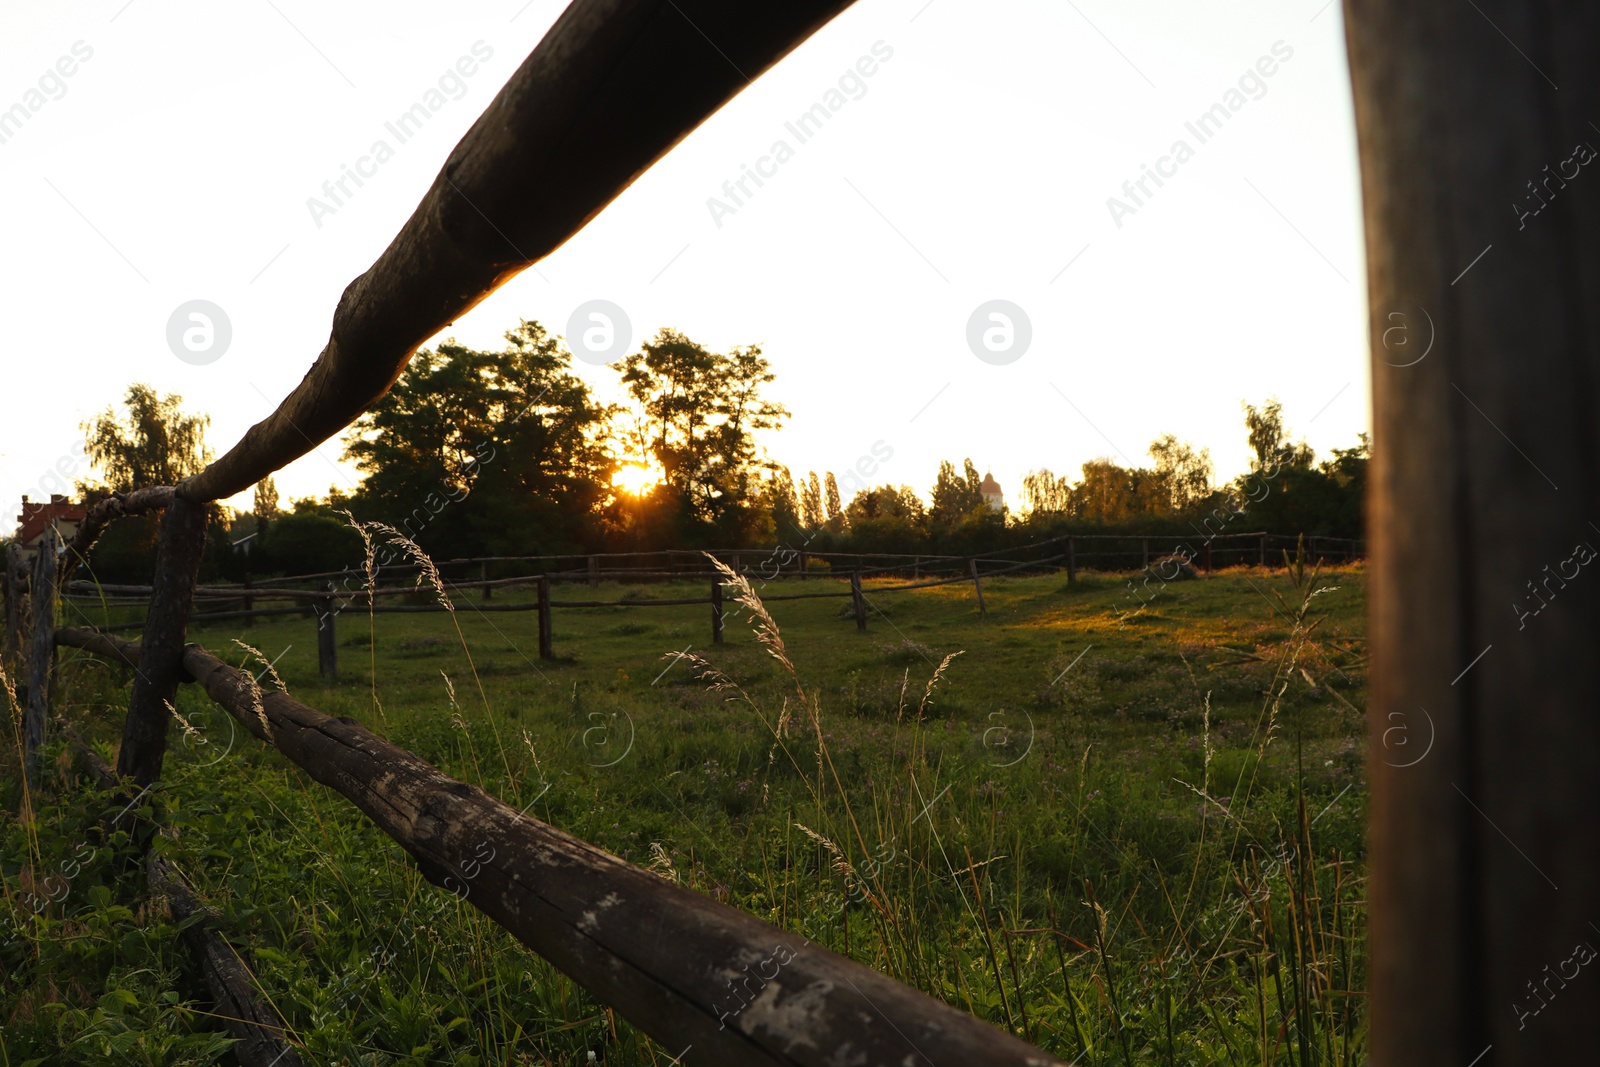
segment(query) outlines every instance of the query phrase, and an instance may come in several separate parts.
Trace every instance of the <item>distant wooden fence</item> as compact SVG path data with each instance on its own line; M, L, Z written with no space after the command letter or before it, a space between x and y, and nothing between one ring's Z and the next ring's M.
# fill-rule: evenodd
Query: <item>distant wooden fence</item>
M936 1063L1043 1067L1061 1062L980 1020L785 931L617 859L448 776L347 718L332 719L275 691L261 698L252 678L185 640L192 607L214 593L196 586L210 502L241 492L341 430L392 384L417 347L508 279L561 244L663 154L742 88L849 4L849 0L795 0L775 6L725 0L574 0L457 146L413 215L375 264L347 288L335 311L330 341L305 378L272 413L204 471L174 487L150 487L97 505L61 561L59 578L68 578L106 524L138 510L162 510L143 638L137 645L91 629L57 629L55 545L47 543L31 580L32 633L27 762L32 769L43 736L55 646L73 646L132 666L132 689L115 772L129 798L161 777L173 701L180 683L197 683L249 732L354 804L413 856L425 878L447 889L469 879L468 901L668 1049L678 1063L790 1065ZM789 947L786 965L735 1018L719 1007L740 964L770 955L774 944ZM243 1063L289 1067L299 1061L272 1014L233 1050ZM279 589L271 595L293 599L320 591ZM126 810L111 822L140 829ZM551 167L550 159L580 159L581 165ZM547 604L550 577L536 578ZM324 613L334 594L321 590ZM6 588L17 583L8 562Z
M711 605L711 642L723 643L723 573L705 568L710 555L753 582L843 580L849 585L843 590L798 593L762 592L765 601L850 597L858 629L867 630L868 607L861 583L864 578L903 578L906 583L879 587L878 592L902 592L971 581L980 613L986 614L983 580L1020 572L1064 571L1070 584L1081 570L1141 569L1158 577L1178 560L1189 559L1202 572L1229 565L1269 566L1288 553L1303 551L1308 562L1345 562L1362 557L1362 542L1350 539L1242 532L1209 536L1197 548L1169 535L1119 534L1067 535L975 556L870 553L784 553L750 550L670 551L577 555L493 557L451 560L438 564L438 570L479 576L445 580L443 587L449 595L478 591L485 602L472 605L473 612L538 612L540 659L554 659L552 609L630 608ZM196 586L193 599L215 609L190 614L190 624L239 619L249 626L259 617L303 615L317 619L320 673L337 678L336 618L348 605L365 603L364 612L409 613L445 611L443 604L376 604L376 599L419 595L414 562L374 567L374 578L392 583L368 588L366 571L356 569L265 579L250 583ZM596 584L604 580L632 583L710 581L706 597L604 600L552 598L551 583ZM152 586L78 582L65 589L63 597L87 606L129 607L149 604ZM530 586L537 591L533 602L488 604L496 590ZM488 568L537 567L581 563L580 567L490 579ZM103 626L104 633L144 628L141 620ZM300 607L258 608L262 600L299 601ZM319 588L288 588L288 583L322 582Z

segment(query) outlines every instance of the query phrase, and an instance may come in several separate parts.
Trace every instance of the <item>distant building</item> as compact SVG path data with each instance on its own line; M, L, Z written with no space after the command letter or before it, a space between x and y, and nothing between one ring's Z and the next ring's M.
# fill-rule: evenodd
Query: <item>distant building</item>
M32 557L45 531L52 526L56 528L63 541L70 541L75 535L86 514L83 508L70 502L62 494L52 494L48 503L32 502L26 494L22 498L21 514L16 517L19 524L17 540L25 555Z
M1004 512L1004 500L1002 488L990 473L986 473L984 478L979 487L985 506L995 512Z

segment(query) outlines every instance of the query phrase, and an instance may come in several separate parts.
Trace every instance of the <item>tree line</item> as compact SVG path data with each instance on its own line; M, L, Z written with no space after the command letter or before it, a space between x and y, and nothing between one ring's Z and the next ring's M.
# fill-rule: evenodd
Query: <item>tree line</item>
M1247 479L1271 469L1269 492L1248 494L1249 529L1361 537L1367 440L1319 462L1307 444L1291 440L1278 400L1243 407L1252 472L1224 485L1215 484L1210 454L1166 433L1151 443L1146 465L1092 458L1076 480L1040 468L1025 475L1015 507L1000 512L986 505L974 461L941 462L925 498L904 484L858 489L845 501L832 470L796 476L764 447L790 413L769 395L776 376L758 344L716 352L673 329L664 329L614 365L627 402L604 404L573 370L566 343L534 321L521 321L497 351L476 350L451 339L417 354L388 393L355 422L342 440L343 455L362 474L358 484L282 504L271 478L258 484L249 510L214 509L203 573L212 577L318 572L360 564L365 550L346 516L393 525L437 559L706 547L807 546L813 550L967 554L1066 532L1191 532L1226 503L1237 515ZM96 476L77 484L84 503L144 485L175 483L210 463L206 417L183 411L181 398L134 383L121 403L85 423L86 449ZM101 541L90 564L103 581L147 578L157 519L119 522Z

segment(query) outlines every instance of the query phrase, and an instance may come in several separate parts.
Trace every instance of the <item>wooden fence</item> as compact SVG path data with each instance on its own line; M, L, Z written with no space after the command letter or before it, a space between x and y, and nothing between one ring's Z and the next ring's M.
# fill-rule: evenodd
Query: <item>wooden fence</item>
M160 778L176 689L196 683L248 731L350 801L413 856L425 878L446 887L472 865L469 902L680 1058L711 1064L923 1063L1042 1065L1060 1062L982 1021L802 939L610 856L436 769L349 719L332 719L277 692L259 699L251 678L185 640L192 607L212 594L196 584L210 501L234 495L341 431L394 381L417 346L519 271L560 245L652 163L740 89L848 5L849 0L800 0L762 7L723 0L575 0L456 147L411 218L373 267L349 286L335 311L330 341L305 378L271 415L205 470L174 487L149 487L98 506L60 563L50 535L34 567L28 713L30 769L44 733L54 648L67 645L125 662L135 671L115 774L130 797ZM162 509L147 615L137 645L97 631L55 627L58 578L67 578L103 528L121 514ZM729 975L776 944L791 947L781 981L771 980L735 1019L721 1009ZM296 1054L279 1036L234 1047L244 1062L294 1064ZM551 158L582 159L582 166L549 167Z
M1228 565L1268 566L1296 551L1310 563L1361 559L1363 543L1354 539L1241 533L1212 535L1195 547L1169 535L1121 534L1067 535L974 556L867 553L806 553L741 550L683 551L458 559L436 564L440 575L458 571L461 576L443 581L442 589L452 596L478 591L484 602L471 606L474 612L538 612L539 658L553 660L553 609L634 608L710 605L712 644L723 643L725 574L705 569L709 556L761 586L764 601L850 597L858 630L868 629L869 606L861 582L868 578L901 580L874 591L896 593L971 581L979 613L986 615L983 580L1009 574L1064 571L1070 585L1081 570L1132 570L1169 580L1190 560L1204 573ZM190 624L237 619L250 626L258 618L300 614L317 619L320 674L337 679L336 620L346 607L363 602L370 613L417 613L449 610L431 596L422 604L377 604L376 600L418 595L415 562L375 566L371 585L364 568L195 587L194 601L211 609L191 613ZM645 599L553 599L552 583L599 585L601 580L632 583L707 581L707 596ZM148 606L153 586L77 582L64 587L63 599L80 605L79 615L94 607ZM830 591L789 593L769 591L769 582L845 581L847 588ZM531 585L537 594L532 602L489 603L495 591ZM564 569L490 578L489 568L537 568L575 564ZM104 633L144 628L144 620L104 625ZM259 608L257 601L298 601L298 607Z
M1520 4L1507 0L1344 0L1344 13L1364 198L1374 449L1368 516L1372 532L1370 1048L1375 1067L1421 1064L1515 1067L1592 1061L1600 983L1549 975L1595 935L1600 887L1600 721L1591 710L1600 679L1600 606L1580 589L1534 603L1523 589L1581 579L1545 577L1598 532L1593 472L1600 466L1600 303L1586 296L1600 277L1600 210L1569 162L1588 163L1600 101L1600 6ZM242 677L181 640L193 600L205 503L240 492L338 432L392 383L416 348L512 275L552 251L706 117L850 2L806 0L759 6L727 0L575 0L460 143L396 240L338 302L329 343L300 385L232 450L183 485L145 490L164 510L149 616L137 647L105 635L49 634L52 606L35 604L33 690L47 691L54 638L137 664L117 772L137 784L160 772L169 699L187 670L236 715ZM810 945L796 959L817 984L804 1012L746 1013L719 1031L709 985L723 960L782 934L738 912L687 894L531 820L508 826L502 805L364 731L272 695L266 725L244 715L244 725L352 800L408 848L435 882L481 840L505 845L472 901L667 1046L710 1064L935 1063L1020 1065L1057 1063L1010 1036ZM1423 714L1437 734L1424 759L1389 760L1388 737ZM769 986L771 1007L798 1007L791 992ZM1319 7L1306 34L1335 30ZM1522 197L1539 180L1546 196Z

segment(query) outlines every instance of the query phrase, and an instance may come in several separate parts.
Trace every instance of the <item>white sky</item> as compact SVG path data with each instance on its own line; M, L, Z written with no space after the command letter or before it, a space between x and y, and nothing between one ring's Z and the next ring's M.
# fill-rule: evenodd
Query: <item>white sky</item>
M1076 477L1082 461L1105 454L1135 464L1163 431L1210 448L1223 477L1246 465L1240 401L1281 396L1291 428L1324 453L1369 427L1364 281L1355 143L1339 5L1319 0L1142 0L862 0L706 123L570 243L457 322L449 334L488 348L522 316L562 334L577 305L601 297L626 309L637 341L667 324L716 349L759 341L778 373L774 394L794 415L769 448L797 472L848 469L880 440L894 455L871 480L910 484L925 495L941 457L992 469L1014 503L1022 472L1042 465ZM219 455L294 387L323 345L337 296L386 247L461 136L565 6L555 0L317 5L308 0L0 2L0 111L20 102L79 40L94 53L0 149L0 201L7 205L0 285L7 353L0 378L0 501L48 492L44 478L82 439L77 425L141 380L212 416L210 440ZM193 298L218 303L232 320L232 347L209 366L180 362L165 342L169 315ZM968 316L991 298L1015 302L1032 320L1032 346L1003 367L979 361L965 342ZM481 39L494 53L417 136L401 146L384 130ZM880 40L894 54L807 144L784 130ZM1294 52L1207 144L1185 130L1280 40ZM397 151L320 229L305 202L382 138ZM796 153L719 229L706 202L780 138ZM1106 203L1182 138L1195 153L1119 229ZM332 441L278 476L285 499L355 483ZM613 372L577 363L577 372L613 396Z

